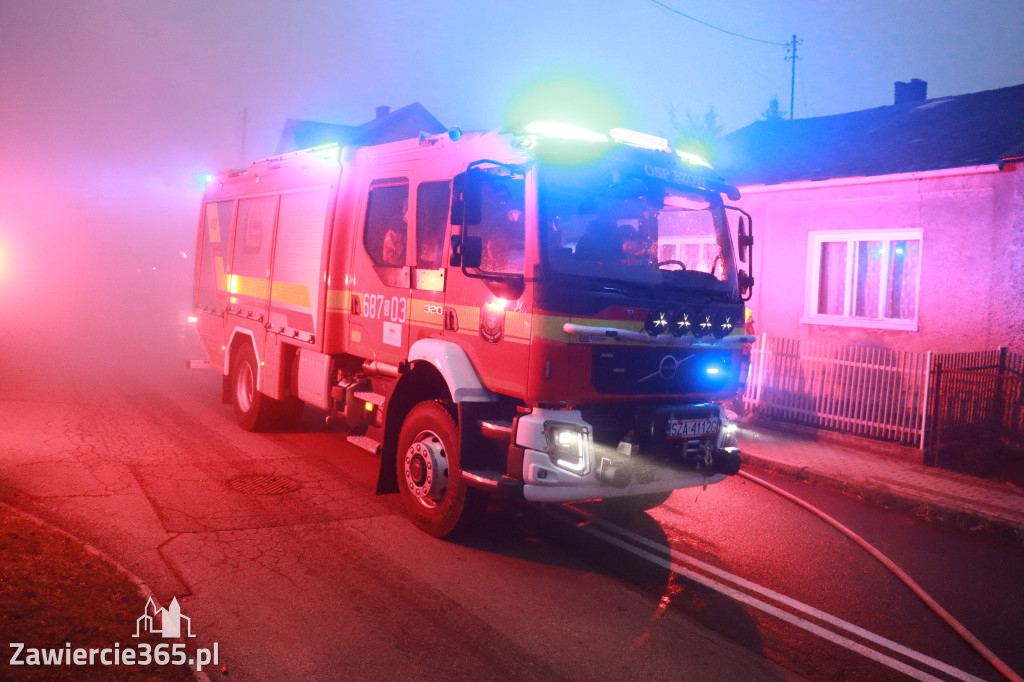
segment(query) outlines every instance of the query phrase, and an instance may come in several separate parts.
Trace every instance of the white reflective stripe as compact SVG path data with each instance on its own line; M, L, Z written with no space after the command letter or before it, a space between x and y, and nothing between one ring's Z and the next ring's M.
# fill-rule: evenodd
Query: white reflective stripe
M950 665L770 589L730 573L673 549L668 549L671 559L653 554L628 543L595 526L603 526L627 538L631 541L663 552L666 548L640 535L577 510L566 510L591 521L591 525L582 528L600 538L688 578L768 613L882 664L918 679L932 680L939 679L901 662L746 594L676 564L674 560L687 564L734 584L784 604L795 610L818 619L838 629L843 630L958 679L982 682L984 681Z

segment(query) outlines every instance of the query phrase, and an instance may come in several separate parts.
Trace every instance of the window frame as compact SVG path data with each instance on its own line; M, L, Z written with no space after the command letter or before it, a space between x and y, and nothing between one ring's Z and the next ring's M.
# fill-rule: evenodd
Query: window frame
M923 231L918 228L908 229L846 230L842 231L817 230L808 232L807 265L805 284L805 304L800 323L906 331L918 331L921 305L921 273L923 266ZM854 315L856 291L856 271L857 243L862 242L879 241L883 244L882 263L888 263L892 241L917 240L920 245L920 262L918 266L916 287L917 297L914 318L909 320L880 317L858 317ZM844 297L842 315L830 315L818 313L819 296L821 280L821 265L823 244L832 242L846 242L846 289ZM884 316L886 296L889 290L888 267L882 270L882 280L879 287L879 313Z

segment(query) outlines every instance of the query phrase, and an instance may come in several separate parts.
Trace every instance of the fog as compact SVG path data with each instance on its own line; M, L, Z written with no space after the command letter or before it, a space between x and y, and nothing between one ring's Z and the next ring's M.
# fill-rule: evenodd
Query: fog
M272 154L287 117L356 125L370 120L376 105L403 106L418 100L445 124L471 129L500 127L525 101L561 113L582 102L603 101L609 121L671 136L670 110L700 115L713 104L726 132L754 121L774 95L788 107L790 73L783 47L729 35L683 18L647 0L576 2L337 2L246 0L0 0L0 354L28 345L66 351L75 362L135 355L154 349L167 356L199 355L187 328L201 175ZM926 79L931 97L1024 83L1024 4L1017 0L982 2L862 2L823 12L821 3L799 0L786 5L745 0L724 6L709 1L664 3L734 32L778 44L800 35L795 113L802 117L890 104L894 80ZM545 97L530 96L545 85Z

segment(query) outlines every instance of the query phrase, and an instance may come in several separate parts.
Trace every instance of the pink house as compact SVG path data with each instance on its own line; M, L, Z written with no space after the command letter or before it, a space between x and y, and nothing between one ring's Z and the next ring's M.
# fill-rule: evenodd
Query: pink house
M716 167L743 192L738 205L753 215L755 234L754 292L752 302L758 332L805 341L826 341L907 351L957 352L1006 348L1024 353L1024 85L950 97L926 99L926 82L897 83L895 104L858 112L797 120L758 121L725 137Z

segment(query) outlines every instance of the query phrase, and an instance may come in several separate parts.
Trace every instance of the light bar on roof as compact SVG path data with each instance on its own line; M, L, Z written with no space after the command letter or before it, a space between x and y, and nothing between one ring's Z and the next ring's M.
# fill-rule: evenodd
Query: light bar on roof
M699 155L684 151L676 150L677 154L684 163L691 166L702 166L711 168L711 164L705 159Z
M524 130L528 134L595 142L608 142L608 137L602 133L570 124L551 121L536 121L526 125Z
M621 143L644 148L663 151L669 151L670 147L666 139L656 136L632 130L621 128L615 128L610 131L611 138Z
M338 162L340 158L341 145L333 142L314 147L307 152L324 161Z

